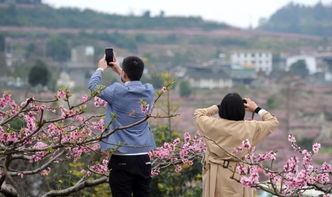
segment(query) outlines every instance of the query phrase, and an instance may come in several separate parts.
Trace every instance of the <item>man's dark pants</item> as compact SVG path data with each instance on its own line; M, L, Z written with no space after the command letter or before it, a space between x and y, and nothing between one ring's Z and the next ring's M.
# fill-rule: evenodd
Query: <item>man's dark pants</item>
M112 155L110 160L109 167L110 171L109 182L111 188L112 196L113 197L149 197L150 192L151 172L151 166L150 159L148 155L123 156L117 155Z

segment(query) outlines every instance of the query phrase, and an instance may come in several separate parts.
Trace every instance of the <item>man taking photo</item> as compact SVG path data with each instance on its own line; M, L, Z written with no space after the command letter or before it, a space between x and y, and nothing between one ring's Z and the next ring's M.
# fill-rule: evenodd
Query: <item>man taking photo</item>
M132 195L136 197L148 197L150 192L149 187L151 180L151 164L148 152L155 148L154 138L148 122L144 122L130 128L117 131L101 142L101 150L113 149L114 151L111 157L109 165L110 170L109 181L113 197L131 197ZM102 74L105 69L111 68L116 73L121 76L122 83L115 82L104 89L98 96L107 102L106 111L105 125L109 124L112 117L112 113L115 113L116 117L110 128L105 130L106 133L110 129L129 125L144 119L149 109L141 110L141 104L142 100L146 102L145 108L153 105L154 89L151 84L143 84L140 80L144 70L144 63L139 57L133 56L126 57L122 63L122 69L119 65L114 55L114 62L106 62L105 56L99 60L98 67L89 80L88 88L92 91L97 90L97 85L101 85Z

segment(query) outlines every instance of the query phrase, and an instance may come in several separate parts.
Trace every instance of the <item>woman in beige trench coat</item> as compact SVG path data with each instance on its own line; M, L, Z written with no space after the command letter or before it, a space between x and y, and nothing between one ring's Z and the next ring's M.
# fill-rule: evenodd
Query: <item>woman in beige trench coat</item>
M235 148L241 146L243 140L248 139L252 145L256 145L274 130L278 125L278 120L267 111L258 107L256 103L248 98L242 99L240 95L236 93L230 93L224 97L220 105L216 105L206 108L195 110L194 119L202 135L206 137L207 151L206 149L203 176L203 197L253 197L254 194L252 189L244 187L231 177L237 163L236 159L230 156L217 145L222 147L230 153L234 152ZM245 110L257 113L262 117L262 121L250 120L244 120ZM242 157L245 153L237 154L238 157ZM219 117L215 117L213 116L219 113ZM235 174L235 178L239 178L239 175Z

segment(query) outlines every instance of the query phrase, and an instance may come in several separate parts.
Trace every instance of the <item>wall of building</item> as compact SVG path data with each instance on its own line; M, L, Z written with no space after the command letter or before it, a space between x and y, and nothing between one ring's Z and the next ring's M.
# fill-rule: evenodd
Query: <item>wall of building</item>
M240 52L233 52L230 57L232 65L239 65L243 67L241 68L253 68L257 71L255 72L261 72L259 71L266 73L267 75L271 73L272 71L272 53L268 52L258 52L254 51L250 52L244 52L238 51Z
M189 79L189 80L191 87L196 88L206 88L210 89L219 88L228 88L232 87L232 80L214 79Z

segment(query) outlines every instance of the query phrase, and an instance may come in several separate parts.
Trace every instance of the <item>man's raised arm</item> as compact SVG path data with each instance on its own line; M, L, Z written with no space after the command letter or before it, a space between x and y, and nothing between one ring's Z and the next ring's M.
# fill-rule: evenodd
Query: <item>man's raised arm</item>
M96 91L98 85L101 85L102 77L102 72L108 67L104 55L104 57L100 59L98 64L98 68L93 74L90 79L88 83L88 89L91 91ZM114 90L114 86L112 85L106 88L98 94L98 98L99 97L109 103L111 103L112 97ZM110 63L113 64L112 69L118 74L120 74L121 70L122 69L118 66L117 61Z

